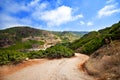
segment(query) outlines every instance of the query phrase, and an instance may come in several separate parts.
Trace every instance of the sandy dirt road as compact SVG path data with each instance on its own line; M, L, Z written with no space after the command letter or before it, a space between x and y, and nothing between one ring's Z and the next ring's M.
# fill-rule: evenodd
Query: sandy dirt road
M75 57L70 58L66 58L58 59L48 60L41 64L38 64L40 63L34 65L28 66L22 69L11 74L7 75L3 77L3 80L94 80L94 79L86 74L86 73L79 69L80 65L89 58L88 57L88 56L81 54L77 54L76 52Z

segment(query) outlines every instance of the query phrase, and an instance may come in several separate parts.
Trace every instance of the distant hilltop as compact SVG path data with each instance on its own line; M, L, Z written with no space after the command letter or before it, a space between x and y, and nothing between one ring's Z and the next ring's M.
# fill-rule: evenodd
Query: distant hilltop
M62 42L72 42L77 39L78 39L83 36L83 35L87 33L88 32L77 32L73 31L75 32L69 31L58 32L56 31L49 31L38 29L32 28L28 26L15 26L17 27L7 28L9 29L0 30L0 47L2 48L6 47L5 48L10 46L13 45L20 44L20 43L24 44L25 42L30 44L29 47L31 46L31 47L35 46L33 47L38 47L37 45L38 45L37 43L45 43L45 45L52 45ZM42 46L38 46L40 47ZM36 42L36 45L35 44Z

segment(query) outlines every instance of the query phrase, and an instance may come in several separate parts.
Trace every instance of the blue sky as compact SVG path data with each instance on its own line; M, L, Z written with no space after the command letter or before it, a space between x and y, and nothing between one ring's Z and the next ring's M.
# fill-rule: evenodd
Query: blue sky
M117 22L120 21L120 0L0 0L0 29L3 29L16 26L30 26L34 28L49 30L56 31L89 31L98 30L103 28L108 27Z

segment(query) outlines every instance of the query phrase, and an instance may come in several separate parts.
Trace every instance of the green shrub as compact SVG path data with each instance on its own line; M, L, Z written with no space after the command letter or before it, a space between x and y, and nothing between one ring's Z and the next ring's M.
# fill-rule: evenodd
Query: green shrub
M93 39L84 45L83 44L81 52L89 55L89 54L93 52L103 45L103 39L101 38L95 38Z
M81 38L78 40L77 40L74 42L70 44L70 48L75 51L77 52L81 52L85 54L89 54L89 55L93 52L97 50L99 48L105 44L106 44L105 40L109 40L108 41L107 45L108 44L113 40L117 40L120 39L120 23L117 23L115 24L110 27L108 27L104 29L97 31L99 32L93 31L85 35Z
M63 46L57 45L55 46L53 46L47 49L46 50L45 52L47 57L50 58L57 58L66 57L70 57L74 55L74 52L70 49Z
M89 33L84 35L83 37L78 40L77 40L70 45L70 48L74 50L78 48L83 46L85 44L91 40L95 37L99 35L99 32L93 31Z
M17 63L23 60L25 60L26 56L27 57L24 53L11 50L0 50L0 65L9 64L13 63Z
M32 59L37 58L44 58L45 57L45 53L44 52L46 51L41 50L39 51L34 51L26 53L28 57L28 58Z
M16 42L17 43L13 45L8 47L9 48L2 48L0 49L7 50L15 50L28 49L33 47L31 46L35 44L42 45L45 43L41 41L29 40L24 42L18 42L20 41Z

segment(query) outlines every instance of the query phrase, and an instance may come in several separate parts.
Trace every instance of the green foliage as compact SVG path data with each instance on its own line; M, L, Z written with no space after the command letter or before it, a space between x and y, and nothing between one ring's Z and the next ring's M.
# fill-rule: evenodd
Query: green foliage
M112 26L98 31L99 32L94 31L89 33L85 35L81 38L78 40L77 40L74 42L70 44L70 48L76 51L77 52L82 52L82 53L90 55L90 54L99 48L103 45L106 44L105 39L106 39L110 42L112 40L120 39L120 23L117 23L113 25Z
M84 53L88 54L88 55L96 50L103 45L103 39L101 38L95 38L91 40L84 45L82 47L81 52Z
M22 61L26 59L27 58L31 59L40 58L46 58L44 57L49 58L57 58L66 57L70 57L74 56L74 52L70 49L60 45L55 45L57 46L53 46L49 48L44 51L42 50L38 51L34 51L25 53L26 52L22 53L24 52L20 52L13 50L0 50L0 65L12 64L21 62Z
M70 45L70 48L74 50L82 46L91 40L95 37L99 35L99 33L95 31L94 31L92 32L91 32L85 35L81 38L78 40L77 40Z
M19 27L9 28L4 30L0 30L0 47L2 47L15 44L18 42L22 42L22 39L28 37L34 38L35 37L48 36L48 34L52 34L48 31L46 31L32 28L25 26L20 27L18 26Z
M24 53L11 50L0 50L0 65L9 64L13 63L17 63L23 60L25 60L26 56L27 57Z
M79 34L74 32L70 32L70 31L63 31L63 32L53 32L53 34L54 34L57 36L62 40L63 43L66 43L66 42L71 42L77 39L79 39L83 35L83 33L79 33ZM80 35L81 34L81 35Z
M47 57L50 58L57 58L66 57L70 57L74 56L74 52L70 49L63 46L57 45L55 46L53 46L47 49L46 50L45 52Z
M28 41L22 42L16 42L16 44L11 46L7 48L0 48L3 50L14 50L27 49L32 48L33 43L34 44L43 45L45 43L41 41L29 40Z
M37 58L42 58L46 57L45 52L46 51L41 50L39 51L34 51L26 53L28 57L28 58L32 59Z

